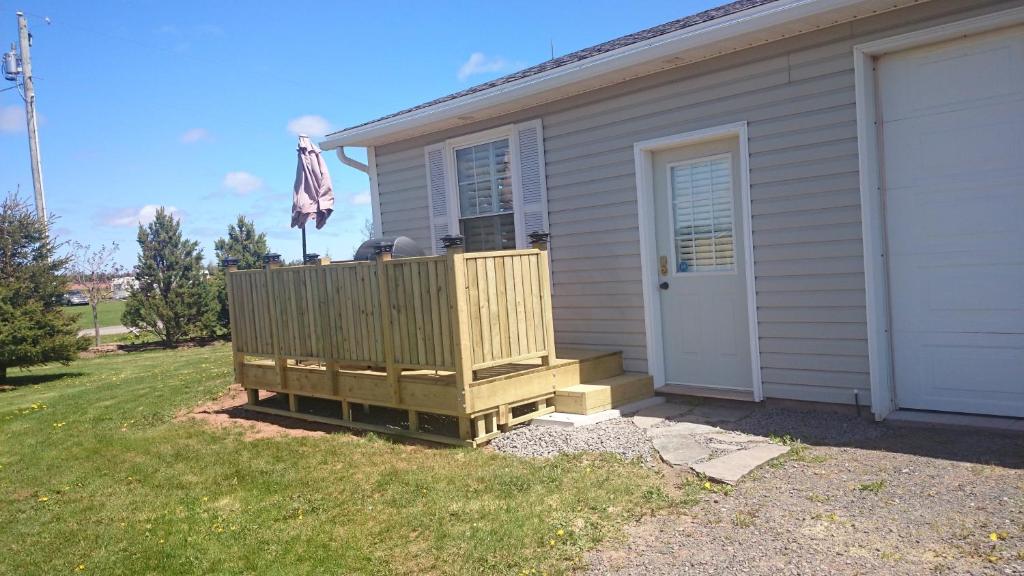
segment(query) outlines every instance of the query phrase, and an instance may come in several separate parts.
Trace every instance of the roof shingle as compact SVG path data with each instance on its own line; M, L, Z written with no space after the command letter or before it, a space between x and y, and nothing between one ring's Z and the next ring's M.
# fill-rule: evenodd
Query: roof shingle
M393 118L438 104L456 99L581 61L634 44L763 5L768 4L777 0L737 0L730 3L627 35L555 58L507 75L388 115L329 134L330 136Z

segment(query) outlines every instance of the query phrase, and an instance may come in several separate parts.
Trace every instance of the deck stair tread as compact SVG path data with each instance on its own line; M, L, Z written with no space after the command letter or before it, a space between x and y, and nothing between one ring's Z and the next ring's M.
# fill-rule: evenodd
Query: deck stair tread
M642 373L623 373L602 379L558 389L555 394L555 406L557 412L576 414L590 414L613 408L654 396L653 380L650 375Z

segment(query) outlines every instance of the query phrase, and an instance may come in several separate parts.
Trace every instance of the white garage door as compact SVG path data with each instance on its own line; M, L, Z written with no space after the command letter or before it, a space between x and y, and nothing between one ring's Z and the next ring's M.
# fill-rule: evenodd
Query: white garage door
M1024 26L883 56L877 66L882 134L882 171L885 200L894 377L898 407L1024 417Z

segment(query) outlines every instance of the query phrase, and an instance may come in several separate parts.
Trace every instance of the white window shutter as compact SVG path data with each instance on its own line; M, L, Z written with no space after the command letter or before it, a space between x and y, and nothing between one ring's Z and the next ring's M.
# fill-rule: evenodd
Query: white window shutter
M518 180L516 204L517 219L516 226L517 248L526 248L529 244L528 234L535 231L549 232L543 134L541 119L515 124L518 165Z
M449 213L450 207L447 180L448 164L446 160L445 145L442 143L429 146L425 148L425 158L427 171L430 236L432 248L431 253L437 255L446 253L440 238L450 234L450 220Z

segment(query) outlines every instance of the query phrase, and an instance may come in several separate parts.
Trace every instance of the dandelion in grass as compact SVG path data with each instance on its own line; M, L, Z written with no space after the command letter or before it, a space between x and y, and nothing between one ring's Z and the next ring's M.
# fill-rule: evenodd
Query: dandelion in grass
M80 572L85 570L86 568L85 564L80 564L76 566L74 570L77 572Z
M45 502L49 500L48 496L39 496L37 499L38 502Z
M559 529L556 533L556 535L560 537L564 536L565 533L563 529Z

